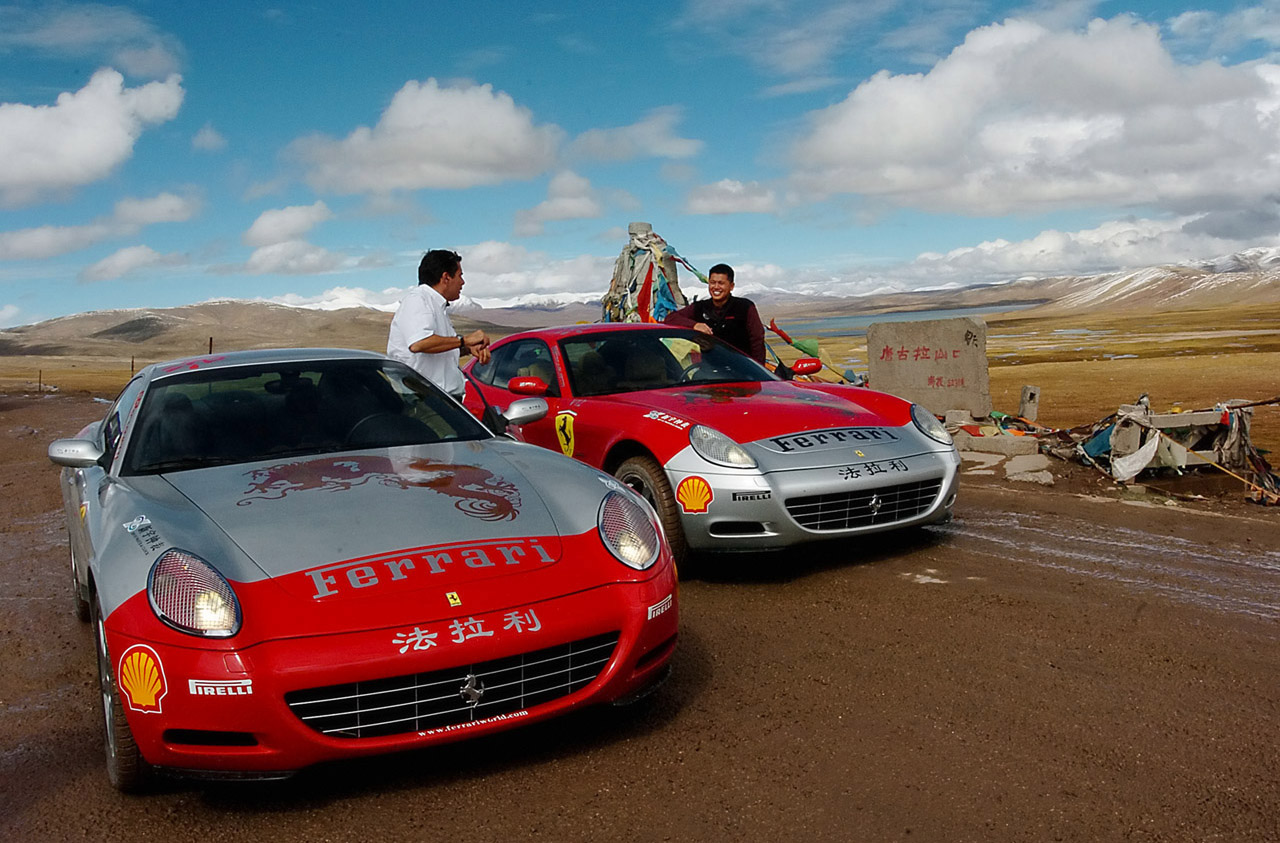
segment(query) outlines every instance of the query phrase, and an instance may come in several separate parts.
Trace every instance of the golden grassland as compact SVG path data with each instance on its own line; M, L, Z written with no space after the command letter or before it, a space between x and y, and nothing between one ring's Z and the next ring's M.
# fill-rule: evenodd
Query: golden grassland
M1023 385L1040 388L1038 422L1053 427L1072 427L1101 419L1146 392L1155 411L1204 409L1228 399L1265 400L1280 396L1280 304L1213 309L1136 313L1091 312L1040 317L1029 311L989 316L987 345L992 404L1000 412L1017 413ZM0 356L0 392L33 391L39 382L66 392L84 392L111 398L129 379L132 367L140 367L151 360L103 356ZM823 354L835 368L866 372L866 337L823 339ZM1259 447L1280 453L1280 404L1256 407L1251 435ZM381 350L386 337L370 335L349 337L352 346ZM774 342L784 359L793 359L795 353Z

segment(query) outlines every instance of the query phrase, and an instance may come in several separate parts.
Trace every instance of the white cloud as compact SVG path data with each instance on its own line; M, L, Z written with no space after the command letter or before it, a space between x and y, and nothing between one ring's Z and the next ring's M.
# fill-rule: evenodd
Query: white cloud
M163 78L179 70L182 47L174 37L157 29L150 20L126 8L93 3L43 3L27 6L10 6L0 9L0 51L26 50L78 60L87 59L120 67L136 77Z
M548 187L548 198L531 209L517 211L514 225L515 233L520 236L531 236L541 234L547 221L599 218L603 215L603 207L588 179L569 171L561 171L551 180Z
M923 253L905 267L905 275L937 282L952 280L963 283L1002 280L1030 274L1040 276L1096 273L1118 269L1162 265L1230 253L1261 244L1260 239L1238 240L1217 236L1202 229L1203 215L1163 219L1130 219L1110 221L1092 229L1069 232L1046 230L1031 238L1015 242L995 240L942 253ZM1266 240L1271 244L1280 243L1280 234L1274 234Z
M1273 225L1269 236L1238 239L1215 234L1205 214L1154 219L1140 218L1113 220L1089 229L1074 231L1047 230L1021 241L992 240L942 253L925 252L910 261L895 264L855 265L835 270L734 266L746 295L754 284L801 293L852 295L909 290L953 288L981 283L997 283L1021 277L1046 277L1099 274L1112 271L1199 261L1208 256L1231 254L1255 247L1280 247L1280 225Z
M112 218L120 226L120 230L132 232L143 226L167 222L183 222L189 220L199 209L200 203L192 198L179 196L168 192L146 199L122 199L116 203Z
M760 94L762 98L773 98L807 93L836 86L841 81L835 77L822 75L806 77L770 86L762 90Z
M0 103L0 205L13 206L28 204L50 194L69 190L104 179L132 155L134 145L145 127L172 119L177 113L184 96L180 77L175 75L162 82L152 82L136 88L124 88L122 75L113 70L100 70L80 91L60 94L54 106L34 106L12 103Z
M705 48L736 52L768 72L790 76L815 76L830 68L840 55L866 40L867 34L884 30L878 21L890 15L918 15L928 19L949 16L948 4L928 3L903 4L897 0L811 0L799 4L785 0L692 0L679 22L705 32Z
M15 305L10 304L6 304L0 307L0 328L5 328L14 326L20 324L19 320L22 312L20 308Z
M50 258L82 249L109 238L132 236L146 226L157 223L186 221L196 214L200 207L200 202L193 198L164 193L147 199L121 199L115 206L111 215L77 226L42 226L8 232L0 232L0 260L25 260Z
M773 213L779 208L778 198L773 190L755 181L745 183L737 180L725 179L715 183L700 186L690 191L686 204L689 214Z
M48 225L8 232L0 233L0 260L36 260L49 258L82 249L111 236L113 229L103 222L77 226L54 226Z
M80 274L80 278L85 281L95 281L114 280L151 267L162 266L171 267L185 264L187 260L184 256L176 254L162 254L143 244L124 248L103 259L88 266Z
M262 212L242 237L246 245L258 247L269 246L299 239L318 224L332 218L333 214L323 201L318 201L309 206L293 206Z
M1193 10L1182 13L1166 22L1167 29L1175 43L1208 51L1213 54L1231 53L1250 43L1261 43L1273 49L1280 46L1280 6L1273 1L1256 5L1242 6L1224 13L1202 10Z
M388 312L394 312L405 293L406 288L391 288L378 291L372 291L364 288L340 286L328 289L315 296L305 296L292 293L266 300L291 306L324 310L333 310L354 307L365 307Z
M604 161L622 161L645 158L685 159L698 154L704 145L702 141L678 137L675 130L682 117L682 110L674 105L652 110L639 122L619 128L587 130L574 140L569 151L571 157Z
M458 249L462 256L465 279L464 295L490 306L495 302L533 293L602 293L608 289L614 261L613 257L603 258L591 255L582 255L566 259L554 258L546 253L499 241L487 241Z
M314 188L343 194L425 189L459 189L535 177L553 164L563 131L552 125L536 125L529 109L517 105L509 95L494 91L491 85L462 84L442 87L434 78L423 82L411 81L398 91L374 128L360 127L339 141L320 134L302 138L290 145L289 153L308 168L306 179Z
M271 274L302 275L321 274L339 269L347 263L346 256L300 240L291 240L263 246L255 250L240 270L250 274Z
M192 139L192 148L199 151L212 152L223 151L227 146L227 141L210 123L206 123Z
M1084 31L1054 32L1032 22L1014 20L978 29L927 74L895 75L882 71L858 86L842 103L810 114L810 132L792 147L795 184L811 194L850 193L876 196L894 204L931 210L990 215L1096 205L1148 205L1177 213L1207 201L1265 203L1280 190L1280 67L1261 65L1227 67L1211 62L1191 66L1175 64L1153 27L1122 17L1091 22Z

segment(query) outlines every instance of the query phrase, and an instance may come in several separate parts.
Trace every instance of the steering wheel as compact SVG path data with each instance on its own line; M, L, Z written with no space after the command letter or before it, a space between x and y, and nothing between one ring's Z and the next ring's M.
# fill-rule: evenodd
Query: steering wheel
M692 363L682 369L678 377L678 381L682 382L691 381L693 373L707 365L706 363L700 360Z
M377 412L365 416L357 421L349 430L344 438L343 442L344 446L350 445L359 440L361 435L367 433L367 430L362 431L362 428L370 428L377 422L381 421L392 414L382 412Z

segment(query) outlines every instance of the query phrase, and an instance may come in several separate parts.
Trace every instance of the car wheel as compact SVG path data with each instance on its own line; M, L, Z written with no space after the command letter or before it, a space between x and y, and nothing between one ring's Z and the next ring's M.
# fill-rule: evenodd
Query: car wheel
M151 768L141 756L128 724L120 699L112 668L110 655L107 649L104 625L101 609L94 603L93 621L102 709L104 718L106 761L108 777L113 786L122 792L135 793L143 789Z
M90 605L83 597L77 575L74 545L69 544L69 552L71 571L71 582L72 610L75 617L82 622L87 622L90 618Z
M626 459L615 472L615 477L650 503L659 516L674 559L678 563L682 562L686 553L687 546L676 501L666 474L654 458L646 454Z

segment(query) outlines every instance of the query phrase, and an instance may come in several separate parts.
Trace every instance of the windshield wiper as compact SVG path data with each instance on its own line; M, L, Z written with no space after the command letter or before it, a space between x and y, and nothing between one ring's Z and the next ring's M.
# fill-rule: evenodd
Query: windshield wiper
M231 464L242 461L234 458L209 456L201 457L186 457L145 464L138 469L138 473L158 473L187 470Z

